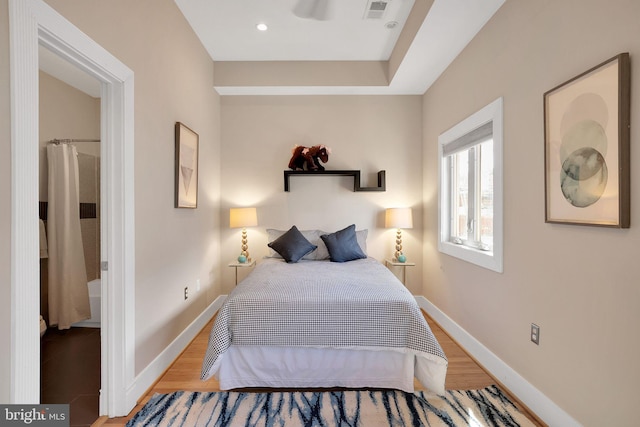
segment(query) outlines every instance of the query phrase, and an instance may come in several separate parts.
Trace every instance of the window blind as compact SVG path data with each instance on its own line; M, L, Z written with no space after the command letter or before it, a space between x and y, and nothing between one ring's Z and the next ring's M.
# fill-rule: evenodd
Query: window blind
M448 156L460 151L467 149L472 146L480 144L492 138L493 134L493 120L486 123L443 146L443 156Z

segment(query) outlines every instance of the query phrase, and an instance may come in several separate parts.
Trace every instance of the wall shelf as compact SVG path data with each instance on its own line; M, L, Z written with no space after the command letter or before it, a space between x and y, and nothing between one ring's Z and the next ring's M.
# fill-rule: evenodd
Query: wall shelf
M290 185L290 176L316 176L318 175L323 176L327 175L348 176L354 176L354 192L376 191L381 192L386 191L386 172L383 170L378 172L378 183L377 187L361 187L361 171L357 170L330 170L318 171L284 170L284 191L289 193Z

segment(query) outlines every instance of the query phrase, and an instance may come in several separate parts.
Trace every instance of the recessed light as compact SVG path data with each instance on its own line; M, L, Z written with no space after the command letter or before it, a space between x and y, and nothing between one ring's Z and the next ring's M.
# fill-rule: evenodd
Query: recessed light
M268 27L267 25L263 23L260 23L256 25L257 30L262 31L267 31Z

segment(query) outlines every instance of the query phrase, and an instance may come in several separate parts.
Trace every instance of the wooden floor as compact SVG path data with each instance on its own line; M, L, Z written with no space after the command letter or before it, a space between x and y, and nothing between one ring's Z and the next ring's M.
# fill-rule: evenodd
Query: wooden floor
M180 390L193 391L220 391L218 383L214 378L207 381L200 381L201 365L208 341L209 332L212 326L212 319L158 381L147 392L128 417L113 418L109 419L103 417L94 422L93 427L103 426L124 426L129 419L156 393L169 393ZM441 345L449 361L445 386L447 390L458 389L479 389L498 383L490 376L430 318L424 314L434 334ZM521 408L536 426L546 426L522 407ZM416 379L415 384L415 390L425 390Z

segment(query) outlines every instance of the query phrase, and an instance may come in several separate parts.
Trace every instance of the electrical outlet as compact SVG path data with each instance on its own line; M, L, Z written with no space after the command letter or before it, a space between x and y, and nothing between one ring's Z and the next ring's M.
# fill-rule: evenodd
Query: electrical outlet
M188 298L188 287L185 287L184 290L184 300L187 300Z
M530 335L531 341L537 345L539 345L540 337L540 327L532 322L531 327L531 331Z
M197 279L196 282L196 292L200 291L201 288L200 279Z

